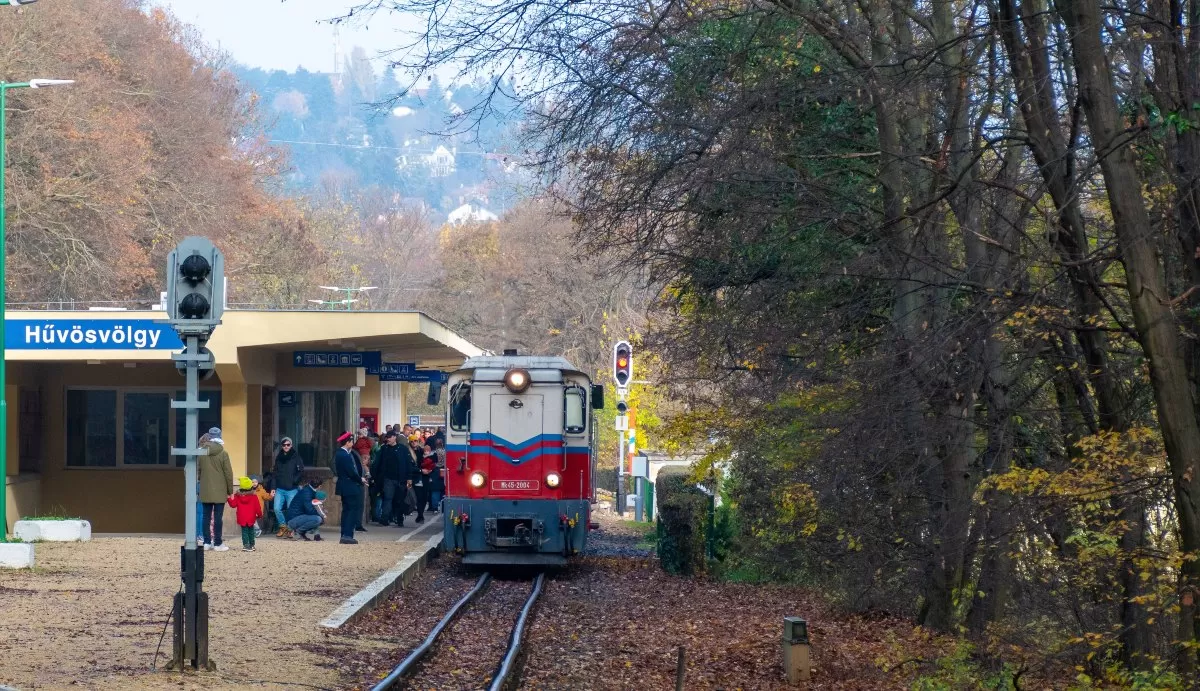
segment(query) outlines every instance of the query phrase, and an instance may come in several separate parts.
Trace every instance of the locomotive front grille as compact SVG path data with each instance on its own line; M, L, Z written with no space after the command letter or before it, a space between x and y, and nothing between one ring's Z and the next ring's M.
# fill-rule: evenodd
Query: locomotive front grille
M497 547L517 547L536 546L540 544L544 528L544 522L533 515L496 515L485 519L484 526L488 544Z

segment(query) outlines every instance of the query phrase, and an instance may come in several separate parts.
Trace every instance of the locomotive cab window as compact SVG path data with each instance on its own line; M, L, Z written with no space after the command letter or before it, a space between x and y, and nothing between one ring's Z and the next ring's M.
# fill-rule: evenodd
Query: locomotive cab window
M580 434L586 431L586 391L582 387L572 386L565 389L564 396L564 432L570 434Z
M471 388L470 383L464 381L454 385L451 389L449 397L449 415L448 423L451 430L461 432L468 430L471 405Z

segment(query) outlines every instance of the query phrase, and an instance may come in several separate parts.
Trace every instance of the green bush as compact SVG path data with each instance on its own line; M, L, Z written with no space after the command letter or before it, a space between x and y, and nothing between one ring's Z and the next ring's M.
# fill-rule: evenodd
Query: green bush
M658 556L662 567L671 574L694 575L704 573L707 569L705 550L708 520L709 498L692 484L688 482L688 468L667 467L660 471L656 481L658 512L656 519L657 529Z

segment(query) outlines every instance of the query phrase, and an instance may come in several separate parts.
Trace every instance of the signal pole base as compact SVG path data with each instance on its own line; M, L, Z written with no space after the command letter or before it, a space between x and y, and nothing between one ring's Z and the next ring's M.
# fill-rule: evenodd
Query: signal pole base
M217 664L209 658L208 633L209 618L207 593L201 592L196 594L197 611L194 618L196 634L196 641L185 641L185 633L188 629L189 619L186 614L186 597L184 593L178 593L174 596L173 615L173 659L163 668L167 670L184 671L189 669L204 671L217 671ZM195 650L194 655L188 655L188 649L194 646Z
M172 660L167 668L182 671L187 669L209 671L216 671L216 665L209 658L209 597L201 588L204 570L204 553L202 549L182 547L181 552L181 574L184 586L183 590L174 596L172 614L174 623L173 632Z

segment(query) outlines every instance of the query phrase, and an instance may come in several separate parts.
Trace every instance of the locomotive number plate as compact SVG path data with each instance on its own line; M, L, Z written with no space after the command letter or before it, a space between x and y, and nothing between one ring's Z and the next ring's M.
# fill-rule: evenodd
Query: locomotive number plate
M511 491L538 491L540 482L536 480L493 480L491 483L492 490Z

